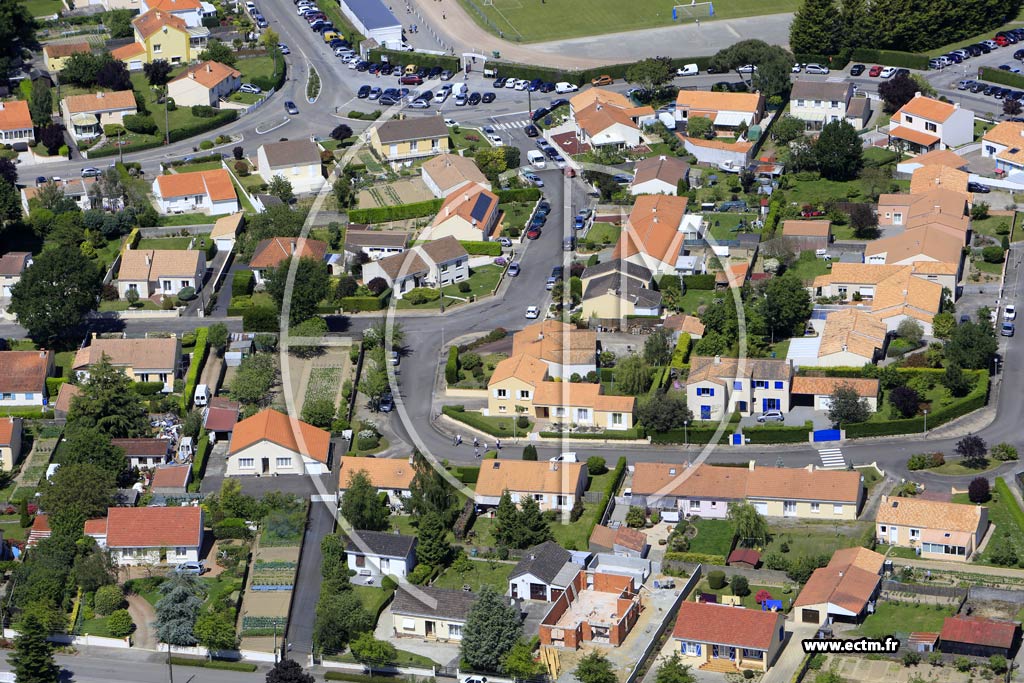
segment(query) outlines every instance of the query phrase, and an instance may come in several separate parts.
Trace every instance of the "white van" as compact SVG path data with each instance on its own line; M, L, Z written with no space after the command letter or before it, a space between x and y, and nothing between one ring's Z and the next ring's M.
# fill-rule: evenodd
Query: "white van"
M546 168L546 155L538 150L530 150L527 154L527 159L530 165L537 169L541 169Z
M574 84L566 82L558 82L555 87L555 93L563 94L577 91L579 87Z
M455 83L452 88L452 96L457 97L461 95L468 95L468 86L464 83Z
M203 407L208 405L211 393L207 385L203 384L198 384L195 390L193 402L196 407Z
M699 74L699 69L697 64L691 63L692 64L687 64L682 67L677 69L676 74L677 77L697 75Z

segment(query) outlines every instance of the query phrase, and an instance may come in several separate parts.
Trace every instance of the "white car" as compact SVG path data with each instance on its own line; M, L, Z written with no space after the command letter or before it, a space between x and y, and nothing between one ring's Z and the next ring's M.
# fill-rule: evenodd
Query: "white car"
M990 40L984 40L980 42L993 50L997 49L1000 46L994 40L988 39Z
M532 305L534 306L530 306L526 309L525 318L530 319L535 319L539 318L540 310L538 306Z
M449 96L451 90L442 90L437 91L434 95L434 101L438 103L443 103Z
M445 118L444 122L446 126L451 127L457 126L460 124L454 120L449 118Z
M562 94L569 93L578 91L578 86L574 84L566 82L558 82L555 87L555 93Z
M742 65L735 70L739 73L753 73L757 71L757 66L750 64Z
M516 87L516 86L519 81L513 78L509 78L506 82L505 87L507 89L512 89Z
M805 72L809 74L826 74L830 73L829 68L815 63L808 63L805 67Z
M319 12L320 10L316 6L310 5L300 5L297 9L297 15L301 16L302 15L310 11L314 11Z
M1003 316L1004 320L1010 321L1015 320L1016 316L1015 304L1008 304L1004 309Z
M489 134L486 136L493 146L497 147L501 147L505 144L501 137L496 134Z
M892 77L896 71L896 67L884 67L880 73L880 77L886 79Z
M514 86L515 90L520 91L525 91L529 85L529 80L521 79L516 81Z
M791 69L792 74L793 73L799 73L802 71L803 65L799 63L795 63Z
M692 64L687 64L680 68L676 69L676 76L679 77L690 76L699 74L699 68L697 64L691 63ZM557 91L557 85L556 88Z

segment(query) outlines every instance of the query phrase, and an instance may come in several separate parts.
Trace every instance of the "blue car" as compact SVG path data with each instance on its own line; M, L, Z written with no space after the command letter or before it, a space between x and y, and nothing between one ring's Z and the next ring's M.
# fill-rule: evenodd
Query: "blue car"
M531 183L537 187L544 187L544 182L540 177L535 174L531 173L524 173L523 176L527 181Z
M575 230L583 230L585 223L584 218L578 215L574 217L574 222L573 226Z

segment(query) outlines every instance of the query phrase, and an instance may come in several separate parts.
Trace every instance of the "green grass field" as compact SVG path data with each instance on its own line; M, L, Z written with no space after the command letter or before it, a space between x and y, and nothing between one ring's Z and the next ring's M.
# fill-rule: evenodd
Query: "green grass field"
M470 16L488 31L518 42L531 42L569 38L671 25L673 1L647 1L625 5L615 0L593 0L587 3L584 11L576 0L547 0L541 3L524 0L493 0L493 4L485 6L483 0L458 0ZM714 19L727 19L771 13L794 12L801 4L795 0L779 0L769 6L757 0L720 0L714 3ZM703 21L711 20L706 7L692 18L681 15L680 21L691 23L698 17ZM487 18L481 18L481 11Z
M63 10L62 3L58 0L25 0L23 4L26 6L31 16L36 17L50 16L58 13Z

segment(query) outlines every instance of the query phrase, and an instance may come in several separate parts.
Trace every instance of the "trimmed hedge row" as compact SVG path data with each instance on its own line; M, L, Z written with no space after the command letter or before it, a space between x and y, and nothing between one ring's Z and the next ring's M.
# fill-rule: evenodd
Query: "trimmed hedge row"
M442 412L446 415L475 429L499 438L506 438L512 436L509 432L498 428L479 413L475 412L466 411L463 405L449 405L442 408ZM532 425L532 423L526 427L518 430L525 434L527 433ZM518 419L518 416L510 416L513 420Z
M858 48L851 51L850 60L858 62L871 62L891 66L922 70L928 70L929 57L924 54L885 50L880 50L865 48Z
M443 55L431 55L419 53L413 53L380 48L369 51L369 58L370 62L381 62L386 55L389 64L405 65L412 64L427 68L440 67L457 73L461 70L459 58Z
M280 329L280 320L276 308L268 307L251 307L246 309L242 312L243 322L243 330L249 332L278 332ZM228 315L238 315L229 309Z
M979 78L985 81L1009 86L1020 89L1024 89L1024 75L1017 74L991 67L982 67L979 71Z
M690 334L686 333L681 333L678 340L670 361L670 367L681 368L686 365L690 354L692 340Z
M247 672L254 672L258 669L256 664L239 661L233 661L211 660L177 656L171 656L170 659L171 664L181 666L190 666L204 668L236 671Z
M500 256L502 251L501 244L497 242L465 241L460 240L460 244L467 252L470 255Z
M670 552L664 553L664 562L674 561L679 562L706 564L718 566L723 566L727 563L725 556L710 554L687 552Z
M205 363L208 347L207 340L208 328L203 327L196 330L196 343L192 355L184 386L184 390L181 401L181 407L183 414L190 409L199 375Z
M449 385L453 385L459 381L459 362L458 358L459 352L457 347L453 346L449 350L448 356L445 368L445 375L446 381Z
M347 312L376 311L386 308L390 299L393 290L389 287L378 296L344 297L338 303L338 307Z
M251 295L253 291L255 283L255 277L253 272L247 269L243 269L235 272L232 276L232 296Z
M786 443L803 443L809 441L809 435L813 428L812 423L806 422L803 427L766 425L743 430L743 436L753 444Z
M183 140L223 126L233 121L237 118L237 110L227 110L220 112L217 116L207 119L202 119L194 123L178 128L173 129L169 133L169 138L171 143Z
M702 274L700 275L687 275L683 276L683 283L686 289L703 290L714 290L715 286L715 274Z
M434 199L421 202L400 205L362 209L353 209L349 211L349 221L353 223L360 223L369 224L417 218L435 214L441 209L442 199Z
M394 683L398 676L384 676L380 675L372 676L333 670L327 671L324 675L325 680L350 681L354 683Z
M201 428L192 465L192 477L188 487L190 492L198 492L202 477L203 477L207 458L212 448L209 439L209 435L205 427Z
M160 147L164 145L163 139L145 142L141 142L128 145L123 148L126 153L141 151ZM86 158L92 159L113 156L119 154L121 148L113 146L107 146L98 150L88 151Z
M685 444L687 436L689 444L706 444L710 442L716 430L703 428L692 428L685 429L676 429L660 433L652 433L650 437L653 444ZM724 431L718 442L722 444L727 444L735 430L736 425L729 425Z
M598 433L573 433L568 435L563 432L557 432L543 431L539 433L542 438L563 438L587 440L635 440L645 438L643 427L635 427L627 430L615 431L606 431Z
M525 188L501 190L497 191L496 194L500 203L525 202L538 201L541 197L541 191L534 186L529 188Z
M64 377L47 377L45 381L47 396L55 400L55 399L59 392L61 385L69 381Z

